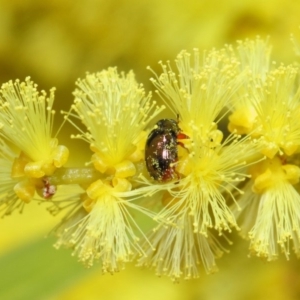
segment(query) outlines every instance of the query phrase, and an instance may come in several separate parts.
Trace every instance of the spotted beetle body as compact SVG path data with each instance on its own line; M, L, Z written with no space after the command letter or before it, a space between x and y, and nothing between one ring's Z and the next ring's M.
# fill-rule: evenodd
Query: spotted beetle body
M177 137L180 132L180 128L178 126L178 122L172 119L162 119L157 122L155 129L151 131L147 139L145 150L145 154L146 166L149 173L151 177L158 181L163 182L169 181L173 179L178 177L175 168L174 164L178 159L177 141Z

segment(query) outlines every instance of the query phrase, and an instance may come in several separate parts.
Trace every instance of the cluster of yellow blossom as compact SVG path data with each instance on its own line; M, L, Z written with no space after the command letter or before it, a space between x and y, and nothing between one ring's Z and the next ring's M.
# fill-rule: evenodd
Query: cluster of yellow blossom
M161 63L162 73L151 78L157 94L166 105L159 106L136 80L133 73L118 73L115 67L90 75L76 81L75 100L69 112L63 112L66 120L72 124L77 132L71 137L82 139L89 144L91 152L90 161L80 168L66 168L69 150L58 142L52 132L54 113L53 109L54 89L48 98L45 92L39 93L35 84L28 78L23 82L16 81L3 84L0 93L0 151L1 170L0 207L6 215L16 209L21 210L33 199L40 201L47 198L52 214L68 210L65 216L53 231L58 238L55 246L71 248L80 261L91 267L98 260L104 272L114 273L125 267L125 262L136 261L138 265L155 269L157 275L168 275L174 280L196 278L202 265L207 273L217 270L215 259L227 251L228 237L233 228L240 230L241 235L250 240L250 253L270 260L276 259L281 251L289 259L291 245L296 255L300 256L300 190L299 186L300 118L300 89L299 84L300 66L296 64L287 65L271 62L269 40L256 39L238 42L236 46L226 45L223 49L201 52L194 48L193 54L183 50L177 57L174 66L169 62ZM155 168L148 173L146 166L147 140L150 135L155 137L151 155L158 164L175 172L176 176L170 180L154 180ZM174 137L176 144L169 144L164 129L153 125L166 107L173 115L180 132ZM74 195L57 195L61 185L77 184L81 189ZM171 148L176 155L171 163L167 155Z

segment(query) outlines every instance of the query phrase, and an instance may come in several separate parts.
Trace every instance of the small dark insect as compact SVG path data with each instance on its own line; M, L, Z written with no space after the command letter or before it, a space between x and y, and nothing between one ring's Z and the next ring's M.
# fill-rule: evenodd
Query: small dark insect
M51 185L49 180L48 178L44 178L43 181L44 185L42 194L45 199L48 199L52 197L56 192L56 187L55 185Z
M158 181L163 182L169 181L175 178L179 178L179 176L176 172L174 164L178 159L178 155L177 144L182 144L177 141L178 138L188 138L183 134L182 134L177 121L173 119L162 119L156 123L157 128L156 128L149 133L146 143L145 152L146 167L151 177Z

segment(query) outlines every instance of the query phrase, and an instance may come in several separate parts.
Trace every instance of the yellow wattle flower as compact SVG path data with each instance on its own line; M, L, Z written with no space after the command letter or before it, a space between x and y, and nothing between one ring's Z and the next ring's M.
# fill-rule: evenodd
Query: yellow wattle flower
M41 188L38 181L33 180L41 177L52 175L56 169L64 165L68 159L69 151L66 147L58 144L58 140L52 136L53 122L55 112L52 108L54 99L54 89L51 88L49 98L45 91L38 92L36 85L27 77L23 83L18 80L14 82L10 81L2 85L0 91L0 137L8 141L20 151L20 155L14 159L11 171L12 178L21 180L15 185L14 190L17 196L26 203L30 202L35 193L36 188Z
M224 250L221 245L211 240L215 230L221 236L225 231L230 232L232 227L238 228L235 218L226 202L226 195L236 202L235 194L243 193L237 186L249 177L245 170L247 166L260 158L258 143L235 134L229 135L223 142L223 133L218 127L218 123L222 117L223 110L229 105L233 95L240 85L240 79L237 72L238 64L237 60L227 54L229 49L225 48L219 51L213 50L205 54L202 62L198 50L194 50L194 56L183 50L177 57L176 62L178 72L173 71L170 62L166 65L161 63L163 72L155 77L152 81L162 99L178 118L178 125L186 137L183 141L178 137L178 160L173 164L178 174L178 180L174 182L149 186L149 190L168 191L169 199L163 199L161 210L156 214L155 219L163 224L148 234L148 238L155 248L155 252L147 251L147 256L139 260L140 265L153 267L159 275L164 274L177 280L181 277L187 278L198 277L198 264L203 264L209 273L215 269L215 258Z
M41 167L35 166L33 167L35 170L49 164L49 159L54 167L63 165L66 161L68 156L68 150L64 147L58 146L57 139L52 137L53 121L55 112L52 108L54 100L54 88L50 90L50 94L48 98L45 91L38 92L36 85L27 77L23 83L18 80L14 82L10 81L2 85L0 92L0 136L8 140L25 154L31 163L38 163ZM34 175L31 177L41 177L43 172L29 171L29 175Z
M300 90L298 82L299 66L295 65L281 65L277 67L275 63L271 66L270 61L270 48L267 41L258 39L254 42L249 41L239 44L237 57L241 62L241 68L246 74L243 84L234 98L231 107L232 113L229 117L229 130L234 130L242 134L247 133L254 139L256 139L261 153L266 156L265 160L251 166L248 171L252 178L244 187L244 193L238 201L239 208L234 206L233 210L241 229L241 234L245 237L250 239L250 250L252 254L271 260L276 259L281 251L288 259L290 254L290 244L292 244L296 255L300 253L299 243L300 229L300 198L295 186L299 182L300 172L297 156L300 143L300 125L299 121L300 103Z
M229 123L228 127L230 131L235 131L241 134L250 134L253 138L262 137L260 141L262 145L261 153L272 159L277 153L291 156L296 152L300 144L300 126L299 122L300 112L300 89L297 83L297 77L300 71L299 67L295 65L281 65L275 69L275 66L271 69L269 65L269 53L267 45L259 40L250 48L245 46L252 43L248 41L245 45L239 49L239 52L242 68L247 71L245 76L244 83L234 98L231 105L232 113L229 117ZM253 62L264 61L261 69Z
M99 73L91 74L87 74L85 79L78 79L77 84L78 88L74 91L75 99L72 116L81 120L87 128L87 132L78 128L73 121L68 116L68 120L81 132L77 137L86 140L90 145L91 150L96 153L92 157L92 161L96 169L103 173L116 174L117 177L129 177L135 175L135 167L130 163L132 159L135 163L137 158L141 160L143 157L136 152L141 138L144 142L142 132L147 125L164 107L158 108L155 101L151 102L151 94L146 95L143 86L136 82L133 72L126 74L117 72L116 68L110 68Z
M100 261L102 266L103 273L113 273L124 269L126 263L133 260L135 255L144 256L145 254L138 242L139 238L137 234L144 236L137 223L133 221L132 210L143 212L142 208L127 199L127 197L132 198L130 182L125 179L115 179L112 184L98 180L92 183L86 190L87 194L82 198L83 202L83 207L86 211L86 215L80 209L75 213L73 217L62 223L56 230L58 237L56 247L66 246L74 249L73 254L77 256L79 261L83 262L86 266L91 267L95 262ZM148 214L146 209L144 213Z
M163 70L162 74L156 76L150 79L156 88L158 93L166 104L171 110L175 116L180 114L179 121L180 127L184 133L192 139L195 129L204 138L210 139L210 133L216 129L216 123L218 122L223 109L228 105L237 88L240 84L238 79L239 75L237 72L238 61L234 57L230 57L226 48L219 50L212 50L206 53L201 56L198 49L194 49L194 53L191 54L185 50L179 53L175 61L178 70L174 72L170 63L165 64L160 63Z
M293 244L293 250L299 257L300 253L300 196L294 186L299 182L300 172L300 168L294 165L285 163L283 158L275 157L272 159L267 159L251 167L252 180L248 182L244 189L246 191L239 200L240 211L235 209L234 212L240 225L242 236L250 238L250 249L251 253L257 256L265 258L270 261L277 259L281 251L289 260L290 252L290 244Z
M74 248L74 254L84 263L88 266L92 266L95 261L101 261L103 273L109 272L113 273L123 269L125 263L131 261L135 255L144 256L145 252L138 243L139 237L144 235L132 214L140 214L153 217L153 213L137 204L136 200L143 197L144 190L138 188L133 189L134 178L139 167L139 162L144 159L144 147L146 136L145 127L164 107L156 107L156 102L151 102L151 95L146 96L143 87L136 82L133 72L126 74L117 72L116 68L111 68L95 74L87 74L85 79L77 81L78 89L74 92L75 98L73 109L66 117L80 133L74 137L83 139L90 144L90 148L94 153L91 159L99 178L94 180L88 185L82 185L85 191L77 202L78 210L65 221L60 224L56 230L58 236L57 247L65 246ZM87 131L82 130L73 122L74 118L81 120L86 127ZM153 249L149 241L148 246Z

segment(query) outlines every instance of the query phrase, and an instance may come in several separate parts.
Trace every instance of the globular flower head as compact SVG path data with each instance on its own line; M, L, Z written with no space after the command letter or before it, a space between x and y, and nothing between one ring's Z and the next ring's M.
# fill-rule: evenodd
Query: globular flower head
M74 255L78 256L79 260L90 266L96 261L101 261L103 272L113 273L123 268L125 263L132 260L135 254L146 255L138 242L138 235L144 235L134 219L132 211L154 217L149 211L136 204L135 200L141 196L143 192L132 187L131 177L136 173L136 163L144 158L143 150L146 136L144 129L148 123L162 108L158 108L155 102L152 103L150 95L146 96L143 87L136 83L132 72L126 75L123 73L119 74L114 67L96 74L88 74L85 79L77 82L78 88L75 92L75 102L72 107L75 113L71 113L72 117L79 118L86 127L87 131L81 130L68 115L68 119L80 132L77 137L86 140L93 152L92 161L95 168L99 171L99 179L93 181L85 188L85 192L82 196L82 206L86 213L79 221L77 218L78 214L83 215L79 212L72 224L72 218L68 219L68 226L62 223L63 230L59 230L59 239L56 246L64 245L74 248Z
M222 144L211 146L211 143L202 143L200 138L195 138L193 142L193 147L190 152L179 159L177 170L183 176L176 185L171 185L167 186L168 192L172 195L171 199L157 216L171 224L174 219L176 220L182 211L186 211L190 215L193 222L194 231L202 234L206 236L209 229L213 228L221 234L223 230L231 232L231 227L238 227L233 214L227 205L225 194L229 195L235 203L236 201L233 190L240 194L244 193L237 186L249 177L246 172L247 165L258 159L257 154L257 143L246 138L242 139L238 136L231 135Z
M235 209L234 212L241 224L241 232L243 236L250 239L250 250L252 254L265 258L270 261L278 258L280 252L283 252L286 257L289 258L291 247L298 256L300 255L300 197L298 192L295 187L295 184L299 183L300 173L300 168L295 165L286 163L277 156L272 159L268 159L250 168L252 179L245 187L245 192L239 201L240 209L239 211Z
M56 230L59 237L55 247L64 246L74 248L73 255L77 255L79 260L89 267L99 260L102 265L102 269L103 273L113 273L119 271L124 268L124 264L132 260L135 255L143 256L146 254L138 243L139 239L138 235L143 234L134 219L130 210L147 214L149 213L137 205L133 201L130 183L125 179L115 179L112 183L103 181L99 179L90 185L85 194L81 195L82 208L77 210L74 214L60 225ZM151 247L149 242L147 246Z
M68 158L69 151L65 146L59 145L57 139L52 136L52 132L54 112L52 108L54 99L54 88L50 92L49 98L44 91L39 92L36 85L27 77L24 83L17 80L14 82L10 81L2 85L0 92L0 136L16 148L19 152L19 156L14 158L11 170L11 177L17 179L18 183L14 186L14 190L17 196L25 202L29 202L34 195L36 188L40 188L43 186L42 179L44 176L53 174L54 170L65 164Z
M185 51L178 54L176 62L179 74L174 73L170 65L162 65L163 73L152 80L166 104L178 117L179 126L185 139L178 135L178 159L174 164L178 177L178 181L154 186L158 190L167 191L169 195L163 202L163 207L155 218L167 227L159 227L155 233L150 233L150 241L157 247L155 253L141 260L143 265L158 265L163 266L163 273L176 278L182 274L186 278L196 276L199 259L209 272L215 269L214 255L222 252L211 239L210 231L216 230L221 236L224 231L231 231L231 227L237 227L235 218L226 202L225 193L235 201L234 192L243 193L237 186L248 177L245 171L247 165L257 159L257 141L250 141L249 137L242 138L238 135L232 134L223 141L223 134L218 128L218 124L234 93L240 85L239 78L236 72L238 62L227 55L227 48L220 51L212 50L200 63L198 51L194 51L194 63L191 62L191 55ZM168 239L169 244L162 240Z
M223 49L219 51L213 50L205 55L203 61L200 61L198 50L194 50L194 62L190 61L192 56L184 50L177 56L176 63L178 70L178 74L172 71L170 64L168 66L162 65L163 73L152 80L166 104L179 116L179 125L182 131L186 136L184 140L179 140L179 160L175 163L176 169L181 178L178 183L166 187L175 200L158 214L169 220L171 215L176 216L175 211L186 209L195 217L194 222L195 230L205 235L208 227L212 227L220 231L229 229L231 225L235 226L235 220L226 204L225 199L222 193L226 191L230 193L240 181L245 179L247 175L240 172L253 157L256 151L256 142L249 142L248 138L241 139L238 135L232 134L224 142L222 133L218 128L218 123L222 112L230 102L231 98L240 85L236 71L238 63L233 56L228 55L228 49Z
M194 49L193 55L186 51L180 52L175 61L176 63L177 71L173 71L170 62L166 65L161 63L163 73L151 79L159 94L167 105L175 115L179 115L179 124L182 131L192 139L195 127L198 135L199 132L203 139L210 138L210 134L216 130L216 124L219 120L223 109L229 104L232 97L239 85L237 66L238 62L234 57L229 56L226 49L218 50L212 50L208 53L204 53L202 60L198 49Z
M296 152L299 146L300 126L298 121L299 117L299 88L297 87L299 67L294 65L281 65L276 68L269 69L269 53L267 43L263 44L259 39L256 43L247 41L239 49L240 58L243 62L243 68L248 70L247 77L244 84L237 94L233 99L232 106L233 113L229 117L229 130L237 132L241 134L250 134L254 137L262 137L260 140L262 147L261 153L272 159L277 154L281 155L284 154L289 156ZM257 64L262 61L262 66L259 72Z
M9 141L21 151L28 161L24 167L24 173L30 177L39 178L43 176L52 174L57 167L61 167L66 161L68 157L68 150L63 146L59 146L57 139L52 137L54 110L52 109L54 98L54 89L51 89L49 98L44 91L39 92L36 85L27 77L24 83L17 80L14 83L11 81L2 85L0 92L0 135L5 139Z
M263 145L262 153L272 159L277 153L281 155L285 154L289 156L296 152L300 144L300 127L299 123L300 111L300 88L296 88L297 84L297 76L299 73L299 68L291 65L287 66L281 66L268 73L264 86L254 91L252 100L253 106L257 115L254 126L254 135L263 137L262 141Z
M232 209L240 224L242 235L250 239L250 249L251 253L269 260L273 260L277 258L281 250L288 259L290 252L290 244L293 244L294 252L299 256L299 230L300 220L298 212L300 208L299 195L295 188L299 181L300 172L296 158L299 147L300 130L299 121L300 95L298 83L299 67L295 65L281 65L277 67L275 63L271 69L269 65L269 52L267 47L263 47L260 43L256 42L255 46L251 51L251 47L240 47L240 57L248 57L247 62L243 64L248 68L249 77L233 102L233 112L229 117L229 130L241 133L248 133L253 138L259 138L260 152L267 158L248 169L251 179L244 188L245 192L239 200L240 210ZM263 62L260 73L251 61Z
M143 87L136 82L133 72L126 74L117 72L116 68L111 68L95 74L87 74L85 79L77 81L78 88L75 92L75 101L73 108L79 118L87 128L87 132L80 130L81 134L77 136L84 139L89 143L91 148L95 153L92 158L95 168L102 173L113 173L118 177L126 178L135 174L134 162L142 160L143 156L142 148L145 140L144 128L162 108L158 108L155 102L151 102L151 95L146 96Z

